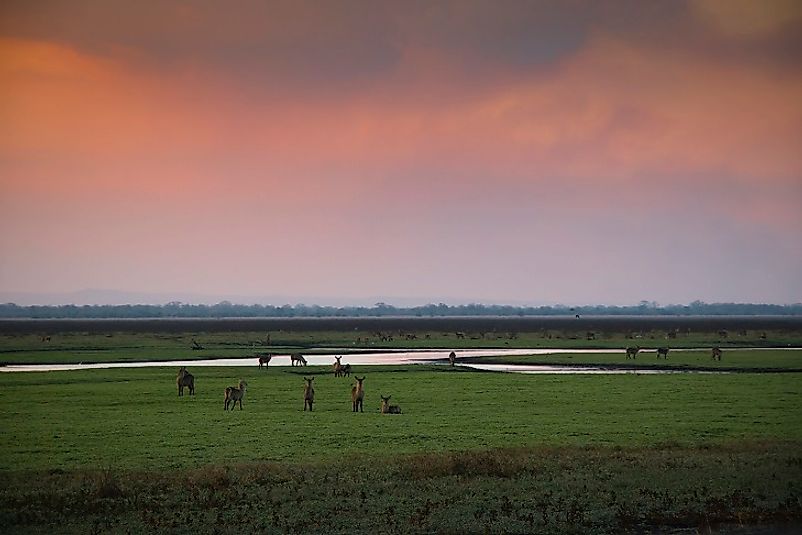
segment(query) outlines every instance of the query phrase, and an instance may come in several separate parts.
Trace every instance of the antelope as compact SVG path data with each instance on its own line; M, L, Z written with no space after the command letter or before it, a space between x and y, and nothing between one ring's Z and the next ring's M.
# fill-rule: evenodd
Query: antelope
M381 414L401 414L401 408L397 405L389 405L390 396L385 397L380 395L381 401Z
M627 359L635 359L637 355L640 350L640 346L631 347L633 346L626 348L626 353Z
M342 367L342 375L350 377L351 371L351 365L350 363L348 364L344 364Z
M299 353L295 353L297 354L292 354L290 357L292 366L300 365L304 366L308 365L306 359Z
M192 341L192 350L202 350L205 348L200 344L193 338Z
M455 366L456 356L456 354L453 350L449 355L449 362L451 367Z
M259 366L260 370L263 366L267 368L269 363L272 358L272 354L263 354L259 356Z
M181 367L178 372L176 381L178 390L178 395L183 397L183 390L186 386L189 390L189 395L194 395L194 376L187 371L185 367Z
M711 359L721 361L722 351L719 347L713 347L711 351Z
M333 365L334 376L337 377L341 377L342 375L342 369L343 367L341 363L341 356L336 356Z
M306 411L308 405L310 413L313 409L314 397L314 389L312 383L314 381L314 377L308 378L304 377L305 384L304 389L304 411Z
M669 348L665 347L661 347L657 349L657 356L658 360L661 356L665 359L667 359L668 351L669 353Z
M228 410L229 403L233 403L230 408L233 411L238 402L241 410L243 409L242 404L242 400L244 397L247 387L247 382L240 380L237 387L230 386L225 388L224 410Z
M356 375L355 377L357 384L352 387L351 395L352 399L353 412L363 412L363 403L364 395L363 382L365 378L364 375L361 379Z

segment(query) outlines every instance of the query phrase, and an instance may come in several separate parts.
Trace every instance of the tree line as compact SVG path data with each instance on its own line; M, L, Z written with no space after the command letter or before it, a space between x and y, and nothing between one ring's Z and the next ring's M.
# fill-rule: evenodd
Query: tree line
M382 302L369 307L359 306L346 306L342 307L299 304L275 306L271 305L243 305L224 301L213 305L173 302L161 305L136 304L118 305L42 305L22 306L12 303L0 304L0 318L30 318L39 319L62 318L240 318L263 317L379 317L405 316L410 317L495 316L517 317L526 316L562 316L566 315L619 316L659 315L670 316L695 315L802 315L802 303L786 305L741 303L708 303L696 301L686 305L659 305L654 302L643 301L636 305L619 306L601 305L575 306L560 305L534 306L491 305L483 304L449 305L443 303L409 307L398 307Z

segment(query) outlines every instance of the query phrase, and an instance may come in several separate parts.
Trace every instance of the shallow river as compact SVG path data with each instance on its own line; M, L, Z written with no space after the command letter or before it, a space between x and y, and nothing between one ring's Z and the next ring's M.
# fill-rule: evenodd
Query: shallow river
M91 369L159 367L205 367L209 366L226 367L258 367L258 357L195 360L153 361L31 365L33 364L0 366L0 372L30 372L63 371ZM637 369L633 368L604 368L580 366L524 365L462 363L457 365L478 370L535 374L655 374L678 373L723 373L721 372L695 372L676 370L663 370L646 367ZM450 350L423 350L409 351L400 350L343 355L342 364L363 365L391 365L445 362L448 358ZM623 353L621 349L540 349L477 349L461 350L457 352L458 359L469 357L479 357L584 353L612 354ZM343 353L334 351L304 356L310 366L332 365L335 356ZM288 353L274 353L269 366L291 366L290 358Z

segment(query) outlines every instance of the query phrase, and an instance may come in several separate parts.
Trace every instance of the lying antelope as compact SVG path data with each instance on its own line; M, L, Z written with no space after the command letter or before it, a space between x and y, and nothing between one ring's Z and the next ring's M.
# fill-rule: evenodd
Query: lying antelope
M389 405L390 396L385 397L380 395L381 401L381 414L401 414L401 408L397 405Z
M336 356L335 358L335 362L333 363L333 367L334 377L338 377L342 376L342 369L343 367L341 363L341 356Z
M290 357L292 366L300 365L304 366L308 365L306 359L299 353L295 353L297 354L292 354Z
M719 347L713 347L711 351L711 359L721 361L722 351Z
M364 395L363 382L365 378L364 376L360 379L357 375L355 377L357 384L353 386L351 394L352 400L353 412L363 412L363 403Z
M306 411L308 405L310 413L313 409L314 397L314 389L312 383L314 381L314 377L308 378L304 377L305 384L304 389L304 411Z
M627 347L626 350L626 355L627 359L635 359L637 355L640 350L640 346L636 346L634 347Z
M241 410L243 409L242 403L247 387L247 382L240 380L237 387L232 386L226 387L225 391L224 410L228 410L230 402L232 412L238 402Z
M178 372L176 381L178 390L178 395L183 397L183 390L186 386L189 390L189 395L194 395L194 376L187 371L185 367L181 367Z
M272 354L263 354L259 356L259 361L258 359L260 369L264 366L266 369L272 357Z
M669 348L665 347L661 347L657 349L657 356L658 360L661 356L665 359L667 359L667 356L669 352Z

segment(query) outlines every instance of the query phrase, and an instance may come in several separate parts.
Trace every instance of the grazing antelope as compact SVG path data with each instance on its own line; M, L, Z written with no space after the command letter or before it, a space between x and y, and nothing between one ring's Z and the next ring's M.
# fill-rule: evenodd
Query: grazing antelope
M272 354L261 354L263 355L259 355L259 366L260 370L263 366L267 368L269 363L272 358Z
M343 376L345 376L350 377L350 375L352 370L351 365L349 362L348 364L344 364L341 371Z
M456 332L455 334L458 339L464 339L465 335L465 333L463 332Z
M401 408L397 405L389 405L390 396L385 397L380 395L381 401L381 414L401 414Z
M185 367L181 367L178 372L176 381L178 390L178 395L183 397L183 390L186 386L189 390L189 395L194 395L194 376L187 371Z
M722 351L719 347L713 347L711 351L711 359L721 361Z
M351 395L352 399L353 412L363 412L363 403L364 395L363 382L365 378L364 375L361 379L356 375L355 377L357 384L352 387Z
M308 365L306 359L299 353L295 353L297 354L292 354L290 357L292 366L300 365L304 366Z
M633 347L631 346L626 348L626 355L627 359L635 359L637 355L640 350L640 346L635 346Z
M200 344L193 338L192 341L192 350L202 350L205 348Z
M456 354L453 350L449 355L449 362L451 367L455 366L456 356Z
M341 377L342 375L342 369L343 367L341 363L341 356L336 356L333 365L334 376L337 377Z
M226 387L225 391L224 410L228 410L228 405L232 402L231 409L233 411L238 402L241 410L243 409L242 403L247 387L247 382L240 380L237 387L232 386Z
M304 377L305 384L304 389L304 410L305 412L308 406L310 413L313 409L314 397L314 389L312 383L314 381L314 377L308 378Z
M657 349L657 356L658 360L661 356L665 359L667 359L668 351L669 353L669 348L665 347L661 347Z

